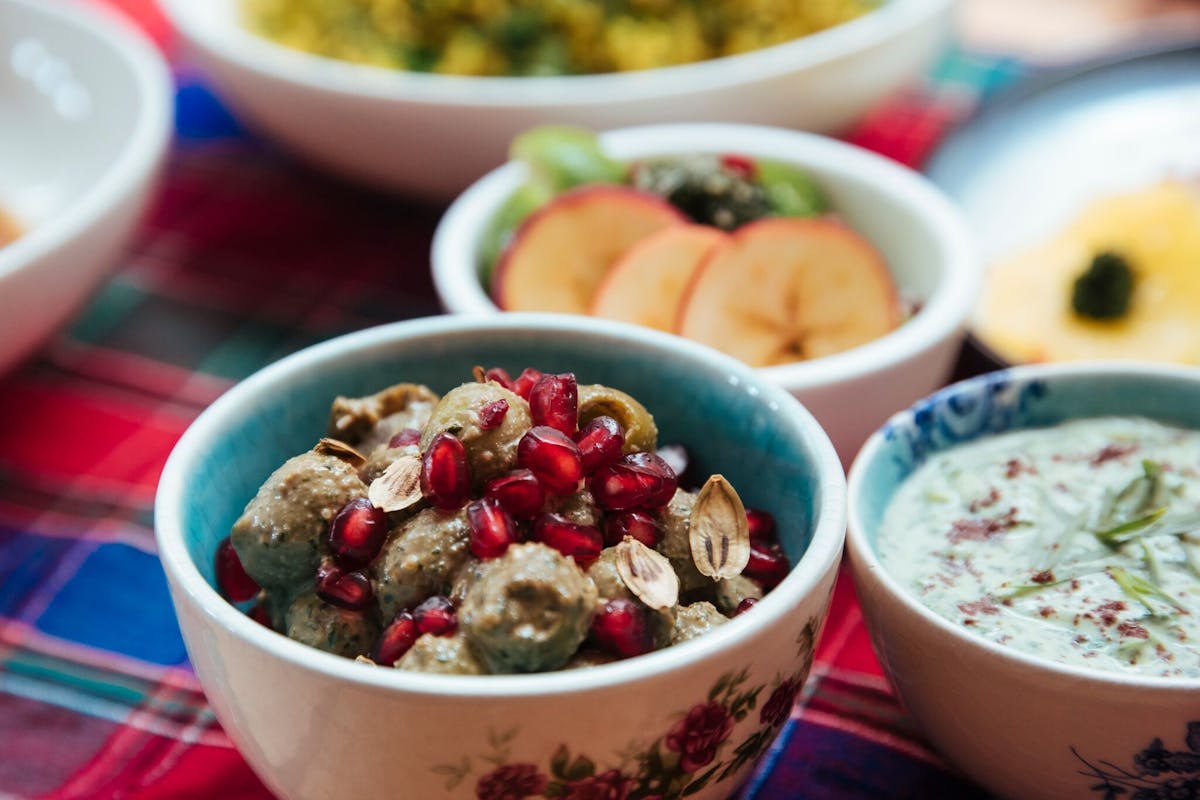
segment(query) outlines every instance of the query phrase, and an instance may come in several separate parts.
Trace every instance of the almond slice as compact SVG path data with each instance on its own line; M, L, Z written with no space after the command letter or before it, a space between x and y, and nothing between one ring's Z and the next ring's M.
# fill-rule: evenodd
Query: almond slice
M744 505L733 486L721 475L712 475L699 493L689 521L689 541L693 559L699 572L715 580L727 579L739 575L748 563L750 552L749 528Z
M679 587L678 578L667 558L634 538L627 536L617 545L616 562L618 573L628 589L651 609L666 609L674 606L678 603Z
M422 467L422 461L419 455L403 455L395 461L377 478L368 487L368 498L374 506L386 512L399 511L410 507L422 499L420 482Z
M321 438L313 450L319 454L332 456L340 459L357 468L366 462L366 457L353 447L339 440L330 438Z

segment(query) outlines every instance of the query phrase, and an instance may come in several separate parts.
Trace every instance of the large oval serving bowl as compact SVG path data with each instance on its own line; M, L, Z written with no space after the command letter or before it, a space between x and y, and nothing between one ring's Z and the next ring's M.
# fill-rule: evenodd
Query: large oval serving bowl
M622 129L601 134L601 145L613 157L625 159L684 153L736 153L791 162L809 171L827 194L834 213L867 238L882 253L902 294L921 306L913 318L889 334L861 346L823 358L759 369L759 376L790 391L817 417L847 465L871 432L891 414L943 384L950 373L964 335L964 323L977 298L981 271L963 222L946 198L918 174L865 150L815 135L755 126L711 124L679 124ZM442 303L450 312L479 314L499 312L481 284L479 250L485 230L503 201L527 178L524 165L513 161L483 177L458 198L437 226L432 251L434 284Z
M849 482L849 554L864 613L877 654L904 703L937 749L966 773L1001 797L1057 800L1130 796L1144 787L1151 797L1172 796L1166 789L1200 782L1200 679L1136 677L1068 666L989 642L929 610L881 565L876 548L885 508L899 486L930 454L996 434L1102 415L1141 416L1188 428L1200 428L1200 370L1143 365L1095 363L1015 368L955 384L892 418L865 446L852 467ZM1108 794L1110 787L1127 791Z
M936 53L949 28L950 0L890 0L858 19L794 41L741 55L674 67L628 73L558 77L483 78L403 72L337 61L289 49L247 31L239 17L240 0L162 0L162 5L217 88L239 114L309 160L359 180L437 198L448 198L504 159L509 142L521 130L550 121L595 128L676 120L705 119L775 124L822 131L842 130L881 96L917 75Z
M0 0L0 197L0 209L13 218L24 233L7 246L0 246L0 372L17 362L61 324L95 288L126 241L147 200L169 139L171 120L171 82L164 62L154 47L128 23L88 3L51 3L40 0Z
M769 743L811 664L814 638L825 616L843 540L844 483L834 450L811 416L790 397L737 363L684 341L626 326L544 315L515 315L491 319L431 318L370 329L309 348L255 374L218 400L183 436L164 470L155 506L159 548L190 657L215 712L253 767L272 789L285 798L475 797L477 790L521 773L546 777L568 757L577 780L637 781L636 756L655 754L658 778L695 788L695 798L723 798L742 780ZM746 614L693 641L630 660L589 669L528 675L452 676L412 673L357 663L307 647L264 628L227 603L212 586L214 551L260 483L285 459L309 448L324 429L330 402L337 393L364 394L398 381L421 381L442 392L469 379L474 364L576 371L582 380L612 384L639 397L656 416L663 441L686 442L699 469L724 473L749 504L774 512L795 568L777 588ZM696 725L694 758L683 763L677 747L692 734L682 730L668 743L668 734L680 725ZM757 689L755 709L729 705Z

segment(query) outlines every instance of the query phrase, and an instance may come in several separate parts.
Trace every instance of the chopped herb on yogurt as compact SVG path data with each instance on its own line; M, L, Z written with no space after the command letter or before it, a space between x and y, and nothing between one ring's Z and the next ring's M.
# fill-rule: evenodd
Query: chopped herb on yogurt
M1051 428L1014 432L955 447L931 458L902 485L887 508L878 545L883 564L931 610L996 643L1059 662L1113 672L1163 677L1200 678L1200 433L1139 418L1103 417L1073 421Z

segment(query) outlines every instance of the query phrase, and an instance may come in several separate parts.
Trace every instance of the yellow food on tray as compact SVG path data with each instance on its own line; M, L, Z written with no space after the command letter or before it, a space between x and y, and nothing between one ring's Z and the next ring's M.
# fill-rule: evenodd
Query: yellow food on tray
M1114 358L1200 364L1200 189L1178 181L1168 181L1140 190L1097 200L1055 238L993 266L989 272L975 330L980 339L1000 356L1011 362L1057 361Z
M250 28L287 46L338 59L406 70L467 75L548 75L597 73L644 69L687 63L753 50L780 43L848 21L875 7L880 0L617 0L605 3L555 0L439 0L433 3L404 0L243 0Z

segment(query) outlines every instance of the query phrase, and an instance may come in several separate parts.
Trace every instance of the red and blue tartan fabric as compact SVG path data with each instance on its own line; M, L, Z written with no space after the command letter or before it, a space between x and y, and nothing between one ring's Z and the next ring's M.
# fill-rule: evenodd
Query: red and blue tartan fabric
M216 722L188 664L154 548L151 511L157 475L171 447L192 418L231 384L264 364L310 343L368 325L438 313L426 260L438 211L310 172L244 131L185 66L177 65L177 134L161 195L113 276L72 324L25 366L0 381L0 798L215 798L255 800L270 798ZM982 797L931 753L894 699L871 650L849 579L840 583L813 674L791 721L744 794L747 799ZM946 129L981 97L1019 72L1019 65L951 52L928 83L892 100L871 113L849 139L909 164L918 164ZM170 52L170 32L149 0L108 0L129 10Z

